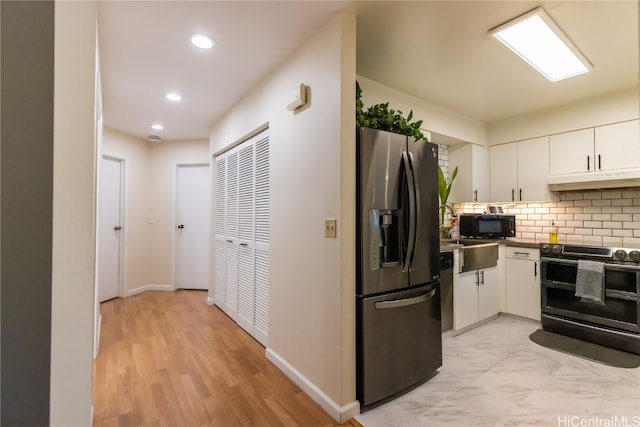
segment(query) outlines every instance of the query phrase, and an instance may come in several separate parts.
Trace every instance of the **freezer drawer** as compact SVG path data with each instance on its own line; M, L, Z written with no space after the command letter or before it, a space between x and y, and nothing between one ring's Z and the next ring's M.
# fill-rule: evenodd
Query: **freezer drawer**
M440 314L440 294L439 283L380 296L358 298L359 335L358 340L358 399L364 407L392 395L428 378L442 363L442 344Z

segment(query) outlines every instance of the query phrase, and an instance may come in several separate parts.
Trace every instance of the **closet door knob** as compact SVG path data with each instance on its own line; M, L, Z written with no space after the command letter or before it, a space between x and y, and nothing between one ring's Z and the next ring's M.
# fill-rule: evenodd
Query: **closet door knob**
M179 224L181 225L178 225L178 229L184 229L184 225L183 224Z

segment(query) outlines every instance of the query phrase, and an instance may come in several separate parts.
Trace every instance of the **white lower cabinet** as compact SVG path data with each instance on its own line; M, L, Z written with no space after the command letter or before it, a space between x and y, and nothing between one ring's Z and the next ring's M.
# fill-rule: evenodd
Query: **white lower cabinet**
M515 247L506 247L506 308L508 313L537 320L540 320L541 310L540 277L540 257L538 249Z
M454 274L454 331L458 331L477 322L498 314L500 303L498 271L497 267L493 267L484 269L461 273Z

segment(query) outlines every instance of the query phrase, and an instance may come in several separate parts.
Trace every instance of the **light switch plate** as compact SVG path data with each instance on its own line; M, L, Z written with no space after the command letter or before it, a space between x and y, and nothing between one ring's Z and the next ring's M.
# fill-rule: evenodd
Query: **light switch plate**
M325 235L326 238L336 238L337 236L337 220L335 219L325 219L324 223Z

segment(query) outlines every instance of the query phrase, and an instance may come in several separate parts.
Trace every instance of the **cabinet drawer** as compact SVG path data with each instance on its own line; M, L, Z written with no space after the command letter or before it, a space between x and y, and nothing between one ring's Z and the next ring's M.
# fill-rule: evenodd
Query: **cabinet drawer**
M539 249L535 248L512 247L506 246L506 257L509 258L521 259L530 260L536 261L540 259L540 254Z

